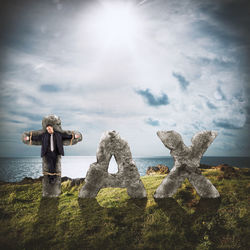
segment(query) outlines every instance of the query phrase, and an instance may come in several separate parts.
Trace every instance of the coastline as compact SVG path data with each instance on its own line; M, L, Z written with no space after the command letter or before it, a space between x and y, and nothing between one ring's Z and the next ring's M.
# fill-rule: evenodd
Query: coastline
M222 164L215 166L204 164L201 163L199 169L201 169L201 171L208 170L213 170L211 169L219 170L223 173L225 174L225 170L228 176L233 175L241 170L247 172L249 171L250 173L250 168L240 168L232 166L230 166L226 164ZM6 183L12 184L10 183L17 184L27 184L42 181L43 177L44 176L41 176L37 178L28 177L24 177L22 180L14 182L0 180L0 185ZM61 182L69 181L73 183L72 185L79 185L83 183L85 179L85 177L72 178L67 176L62 176L61 178ZM168 172L171 170L168 166L161 164L160 164L157 166L149 166L147 167L147 171L145 175L141 176L142 177L150 175L156 175L160 173L160 172L155 171L155 173L152 173L148 174L148 170L152 168L156 168L159 166L162 166L167 167L165 168L169 169Z
M0 208L0 241L3 249L43 249L47 248L66 249L114 249L166 249L166 245L170 249L249 249L249 240L247 236L249 231L249 213L250 169L235 169L238 175L226 176L221 169L211 168L209 169L201 169L203 175L207 177L218 190L221 196L219 199L204 199L199 197L190 183L186 179L182 184L177 193L171 198L167 198L162 202L154 201L153 194L166 175L151 175L140 177L147 191L147 199L130 199L125 189L117 188L102 188L95 199L78 199L79 190L84 183L73 185L70 179L61 182L62 194L56 198L42 198L42 177L35 179L27 178L24 182L14 183L1 183L0 188L1 199Z
M39 156L37 157L13 158L0 158L0 181L7 181L14 182L21 181L25 177L39 178L42 174L42 160ZM84 178L91 164L96 161L96 156L89 156L85 157L79 156L63 156L62 159L62 176L67 176L71 178ZM170 169L173 167L174 161L172 157L150 158L135 158L134 156L134 160L139 172L140 176L146 176L147 167L151 166L155 166L159 164L164 164ZM201 164L216 166L223 163L241 168L245 168L250 167L250 158L225 158L203 157L201 160ZM118 169L117 168L117 164L113 156L112 157L108 169L109 173L116 173Z

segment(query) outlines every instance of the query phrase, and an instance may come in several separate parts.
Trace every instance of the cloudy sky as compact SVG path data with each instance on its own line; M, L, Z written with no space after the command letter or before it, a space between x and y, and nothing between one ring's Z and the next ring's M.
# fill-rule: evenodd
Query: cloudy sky
M39 155L40 147L29 147L21 143L21 134L25 131L40 129L42 117L53 113L61 117L63 129L72 129L81 131L85 137L82 143L66 149L66 155L95 155L101 134L107 130L116 130L128 141L134 156L162 156L170 154L156 135L157 130L175 130L181 134L186 144L190 146L190 140L195 133L202 130L215 130L220 133L205 155L214 156L249 156L250 136L250 106L248 102L250 93L250 28L250 5L248 1L236 0L183 0L179 1L171 0L124 0L119 1L103 0L80 1L60 0L26 1L2 0L0 4L0 144L0 156L18 156Z

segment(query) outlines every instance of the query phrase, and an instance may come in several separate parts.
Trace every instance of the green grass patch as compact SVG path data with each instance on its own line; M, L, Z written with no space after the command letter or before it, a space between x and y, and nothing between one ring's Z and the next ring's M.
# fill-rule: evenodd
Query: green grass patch
M250 179L249 170L240 170L237 177L229 179L219 179L220 170L206 170L202 172L216 187L221 195L221 199L200 199L190 183L186 179L173 198L164 199L156 203L152 196L166 175L145 176L141 178L147 191L147 199L131 199L128 195L126 189L116 188L103 188L95 199L78 199L78 193L81 186L71 186L69 181L62 183L62 194L57 198L42 198L42 182L38 181L28 184L0 184L0 199L0 239L1 249L130 249L250 249L249 242L250 227L249 204Z

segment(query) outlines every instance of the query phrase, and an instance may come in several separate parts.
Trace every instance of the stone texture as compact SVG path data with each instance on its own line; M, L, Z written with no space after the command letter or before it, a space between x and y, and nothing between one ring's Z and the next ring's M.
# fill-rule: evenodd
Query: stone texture
M199 195L204 198L216 198L220 196L217 190L210 181L201 174L201 170L199 169L201 157L216 137L217 133L213 131L203 131L198 133L193 136L192 141L192 145L188 147L183 142L181 135L174 131L158 131L157 134L165 146L170 149L170 153L174 159L174 166L166 177L157 189L154 195L154 198L161 198L172 197L185 179L187 178L194 187Z
M166 166L162 164L158 164L157 166L152 166L148 167L146 174L149 175L162 174L162 175L170 173L169 172L169 168Z
M50 115L45 117L44 117L42 121L42 129L40 130L25 132L22 135L22 140L24 144L30 145L29 141L24 140L25 136L30 136L30 132L31 132L33 133L31 134L36 136L46 132L46 128L47 124L49 124L53 125L54 131L57 131L62 133L66 133L70 135L72 134L72 131L75 135L77 133L81 136L78 138L74 138L72 141L72 145L76 144L77 143L82 140L82 136L80 132L78 131L63 130L61 126L61 121L59 117L54 115ZM60 154L57 158L56 169L56 173L60 175L55 175L55 179L53 183L49 183L49 179L48 175L44 175L44 177L42 181L42 185L43 189L42 188L43 197L56 197L60 195L61 191L61 158ZM43 173L48 171L48 165L45 157L42 158L42 163ZM71 141L71 139L67 139L69 140L63 140L63 145L66 146L70 145ZM37 141L32 141L32 145L41 145L41 142Z
M55 176L53 183L49 183L49 179L48 175L44 175L44 177L42 181L42 189L43 197L57 197L61 194L61 157L62 156L58 155L56 165L56 173L60 174ZM48 172L48 165L45 157L43 157L42 160L42 166L43 172Z
M30 135L30 132L32 132L32 134L36 136L46 132L46 128L47 124L52 124L55 131L61 132L62 133L66 133L70 135L72 134L72 131L75 135L77 133L81 136L78 138L74 138L72 141L72 145L76 144L81 141L82 141L82 135L79 131L73 130L75 131L67 130L63 130L61 126L61 122L60 117L59 117L55 115L50 115L45 117L44 117L42 121L42 129L40 130L25 132L22 135L22 142L25 144L29 145L29 141L25 141L24 139L25 137ZM69 140L63 140L63 145L65 146L69 146L71 142L70 138ZM38 142L32 141L32 145L41 145L41 142Z
M79 193L79 198L92 198L96 197L98 193L101 188L109 187L113 187L126 188L129 196L133 198L146 198L146 191L142 182L137 168L132 158L132 155L128 143L123 139L120 136L116 131L107 131L102 135L96 157L97 157L97 162L91 164L86 176L85 180L86 184L82 188ZM112 174L108 173L108 169L110 160L113 154L118 165L118 171L116 174Z

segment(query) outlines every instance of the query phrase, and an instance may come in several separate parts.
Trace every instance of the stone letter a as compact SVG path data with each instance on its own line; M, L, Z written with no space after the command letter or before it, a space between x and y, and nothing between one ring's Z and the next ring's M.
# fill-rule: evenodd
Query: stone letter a
M128 143L123 139L119 135L116 131L107 131L102 135L97 153L97 162L91 164L86 176L85 184L82 188L79 193L79 198L92 198L96 197L98 193L101 188L110 187L114 187L127 188L127 192L130 197L135 198L146 198L146 191L142 182L137 168L132 158L132 155ZM110 160L113 154L118 165L118 173L114 174L108 173L108 168Z

